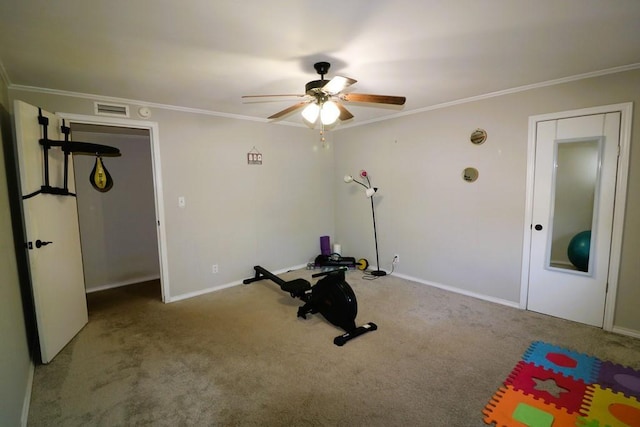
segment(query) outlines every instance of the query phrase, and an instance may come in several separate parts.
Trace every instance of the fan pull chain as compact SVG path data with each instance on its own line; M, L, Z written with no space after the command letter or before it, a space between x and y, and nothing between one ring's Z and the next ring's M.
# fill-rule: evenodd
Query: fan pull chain
M324 136L324 123L321 123L320 126L320 142L322 142L322 148L327 148L326 138Z

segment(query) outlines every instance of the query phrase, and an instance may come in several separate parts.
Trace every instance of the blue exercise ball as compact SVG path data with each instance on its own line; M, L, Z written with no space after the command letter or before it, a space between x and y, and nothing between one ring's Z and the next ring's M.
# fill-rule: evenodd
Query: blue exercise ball
M580 271L588 271L591 239L591 230L586 230L575 235L571 240L568 246L567 255L572 264Z

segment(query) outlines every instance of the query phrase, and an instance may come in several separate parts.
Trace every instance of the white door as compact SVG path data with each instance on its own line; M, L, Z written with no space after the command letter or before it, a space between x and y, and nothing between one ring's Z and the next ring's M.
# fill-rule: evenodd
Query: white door
M15 100L14 109L18 160L26 238L29 245L28 257L42 362L49 363L70 340L81 330L88 320L81 253L76 198L70 195L38 194L25 198L40 189L44 182L43 148L39 142L42 136L38 120L39 108ZM64 188L64 156L59 146L48 149L49 187ZM48 118L48 140L62 140L60 129L61 120L55 115L42 110L42 115ZM69 158L67 183L70 192L74 193L73 162ZM41 242L52 242L45 245Z
M620 111L555 120L541 121L536 124L535 165L527 309L599 327L603 327L612 235L621 116Z

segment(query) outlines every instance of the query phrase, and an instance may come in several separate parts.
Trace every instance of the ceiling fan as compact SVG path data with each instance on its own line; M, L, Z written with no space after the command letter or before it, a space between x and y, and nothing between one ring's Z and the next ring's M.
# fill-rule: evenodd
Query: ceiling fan
M297 97L305 99L268 117L268 119L277 119L303 108L302 115L307 122L315 124L319 117L323 125L331 125L337 120L345 121L354 117L352 113L348 111L340 101L347 102L370 103L393 105L404 105L406 97L355 93L342 93L343 90L354 84L356 80L338 75L329 80L325 80L324 76L330 68L330 62L316 62L313 67L322 78L308 82L305 86L305 94L285 95L246 95L241 98Z

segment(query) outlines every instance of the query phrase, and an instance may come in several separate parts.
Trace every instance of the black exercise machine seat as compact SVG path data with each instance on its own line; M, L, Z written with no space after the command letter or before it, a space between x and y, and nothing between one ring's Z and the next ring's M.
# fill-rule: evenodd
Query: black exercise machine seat
M291 281L286 281L282 284L280 286L283 291L291 293L293 295L301 294L311 289L311 284L307 281L303 279L295 279Z
M290 281L286 281L259 266L255 266L255 275L253 278L245 279L242 283L247 284L267 278L278 284L282 290L289 293L294 297L301 297L303 294L311 289L311 283L304 279L295 279Z

